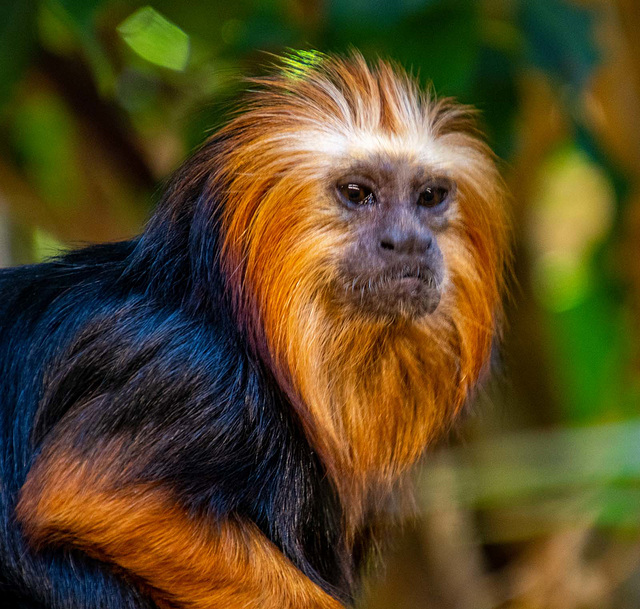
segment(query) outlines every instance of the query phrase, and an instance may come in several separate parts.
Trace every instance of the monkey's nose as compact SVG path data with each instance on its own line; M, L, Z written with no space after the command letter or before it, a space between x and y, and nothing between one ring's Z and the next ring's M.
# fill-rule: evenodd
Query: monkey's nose
M434 239L433 234L428 228L413 228L407 229L397 226L388 228L381 236L379 243L379 249L382 255L387 259L409 259L422 258L428 255L433 246Z

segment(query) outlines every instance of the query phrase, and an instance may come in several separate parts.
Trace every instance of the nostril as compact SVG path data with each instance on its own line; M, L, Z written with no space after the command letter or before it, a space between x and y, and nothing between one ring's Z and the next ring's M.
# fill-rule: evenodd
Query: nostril
M437 245L435 241L434 236L428 228L417 228L411 227L406 229L401 227L392 227L377 236L379 251L386 256L393 254L393 256L422 256L426 255L433 249L437 249Z

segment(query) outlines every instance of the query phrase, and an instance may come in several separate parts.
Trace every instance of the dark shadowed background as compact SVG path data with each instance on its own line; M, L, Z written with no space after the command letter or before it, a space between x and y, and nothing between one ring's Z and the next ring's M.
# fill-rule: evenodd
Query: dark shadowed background
M493 385L484 389L472 413L455 435L431 453L418 473L420 514L409 520L361 602L362 609L637 609L640 605L640 25L640 2L631 0L152 0L150 5L128 0L5 0L0 3L0 265L36 262L71 244L127 238L140 230L168 174L222 121L242 87L242 76L255 74L287 48L339 51L357 46L367 57L392 57L435 86L437 92L477 106L514 198L511 202L515 228L515 264L503 353Z

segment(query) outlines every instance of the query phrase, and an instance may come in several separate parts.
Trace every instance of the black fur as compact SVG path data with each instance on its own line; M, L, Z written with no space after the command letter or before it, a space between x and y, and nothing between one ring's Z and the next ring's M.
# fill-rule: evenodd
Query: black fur
M134 241L84 248L47 263L0 271L0 526L0 599L10 599L7 607L62 609L138 609L154 607L125 576L78 552L62 548L34 553L25 543L14 515L17 496L33 461L46 439L72 425L76 446L90 459L97 443L114 436L128 437L132 468L129 477L137 481L158 481L176 492L186 508L214 519L225 516L254 522L302 572L343 602L350 602L355 566L342 541L340 505L320 462L304 436L292 408L263 363L251 351L234 318L218 261L217 207L219 187L211 186L203 169L218 145L211 142L176 176L144 233Z

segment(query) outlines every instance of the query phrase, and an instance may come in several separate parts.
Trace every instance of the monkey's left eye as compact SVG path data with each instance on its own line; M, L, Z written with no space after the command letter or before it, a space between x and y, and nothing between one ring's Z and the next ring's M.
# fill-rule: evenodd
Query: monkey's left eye
M352 205L367 205L375 202L375 197L371 189L362 185L354 183L348 183L346 184L338 185L337 189L342 199L346 202Z
M449 190L443 186L429 186L420 195L419 200L419 204L424 207L433 208L438 206L448 198Z

